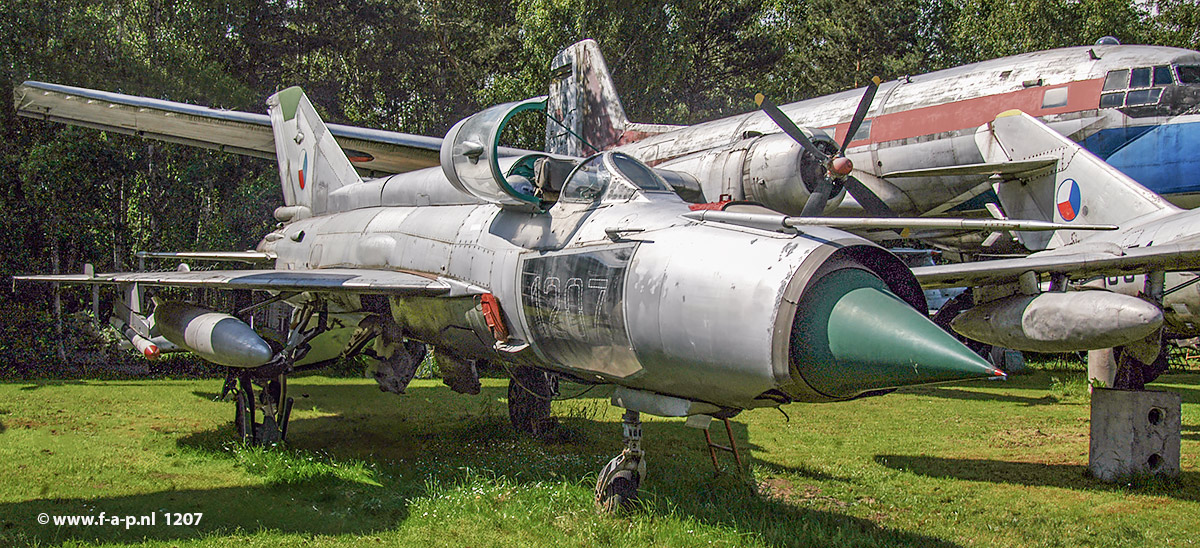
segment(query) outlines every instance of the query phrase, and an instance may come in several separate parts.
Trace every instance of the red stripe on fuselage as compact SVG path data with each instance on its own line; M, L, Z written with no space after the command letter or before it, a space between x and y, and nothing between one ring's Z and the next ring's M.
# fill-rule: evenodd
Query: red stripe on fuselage
M1074 81L1066 84L1033 87L1010 92L986 96L885 114L873 118L870 138L854 141L849 145L856 146L906 139L926 135L978 127L995 119L998 114L1013 109L1019 109L1032 116L1039 117L1047 115L1098 109L1103 79ZM1067 106L1047 109L1041 108L1045 90L1069 87ZM835 125L835 140L841 142L849 126L849 122Z

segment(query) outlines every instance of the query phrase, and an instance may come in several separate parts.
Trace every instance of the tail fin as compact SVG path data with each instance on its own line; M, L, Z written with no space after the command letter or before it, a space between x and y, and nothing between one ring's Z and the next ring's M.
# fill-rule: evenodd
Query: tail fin
M1052 167L1008 176L995 187L1002 205L1009 217L1065 223L1122 225L1134 220L1147 220L1176 213L1179 209L1074 142L1027 114L1016 110L1003 113L976 133L976 142L987 163L1017 162L1042 159L1057 160ZM1052 233L1018 232L1018 237L1023 245L1032 250L1055 248L1086 238L1086 233L1060 230Z
M550 88L547 109L547 152L575 156L587 156L618 144L629 123L598 45L594 40L588 39L572 45L561 51L552 61Z
M362 181L344 153L317 114L311 103L299 87L292 87L272 95L267 101L273 131L282 186L286 205L307 207L314 214L320 214L326 211L329 192L351 183Z

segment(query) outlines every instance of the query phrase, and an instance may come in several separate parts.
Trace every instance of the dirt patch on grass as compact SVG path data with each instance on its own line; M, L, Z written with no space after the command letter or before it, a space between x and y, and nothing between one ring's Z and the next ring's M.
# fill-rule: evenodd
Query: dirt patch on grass
M7 418L4 423L7 428L16 429L34 429L43 427L47 425L45 422L26 418L17 417L15 418Z
M826 495L822 495L822 489L816 486L808 485L799 488L787 479L781 478L768 478L758 482L759 493L766 497L790 503L815 504L830 506L838 508L845 508L849 506L848 502Z

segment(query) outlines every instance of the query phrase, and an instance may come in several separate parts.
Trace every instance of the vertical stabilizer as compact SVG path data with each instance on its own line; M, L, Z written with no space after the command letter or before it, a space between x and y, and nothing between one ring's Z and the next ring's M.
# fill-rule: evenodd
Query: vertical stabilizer
M619 144L628 122L600 49L594 40L588 39L572 45L561 51L551 63L551 77L547 108L547 152L580 157L587 156Z
M348 184L362 181L348 159L317 114L311 103L299 87L291 87L268 97L267 104L273 130L277 157L286 205L307 207L313 215L326 212L329 192Z
M999 163L1054 159L1054 165L1031 172L1010 175L996 185L996 192L1008 217L1071 224L1103 224L1124 225L1143 222L1178 212L1178 208L1040 121L1020 111L1007 111L977 131L976 142L987 163ZM1052 249L1086 238L1087 232L1060 230L1052 233L1017 233L1021 243L1031 250Z

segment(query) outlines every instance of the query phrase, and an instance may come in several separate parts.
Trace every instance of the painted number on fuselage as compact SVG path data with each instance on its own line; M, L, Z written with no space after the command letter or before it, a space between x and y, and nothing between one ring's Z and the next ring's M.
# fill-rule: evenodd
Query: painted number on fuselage
M522 264L522 306L535 342L546 356L559 364L592 369L592 361L617 349L627 352L630 345L623 315L623 286L633 245L548 254L526 258Z

